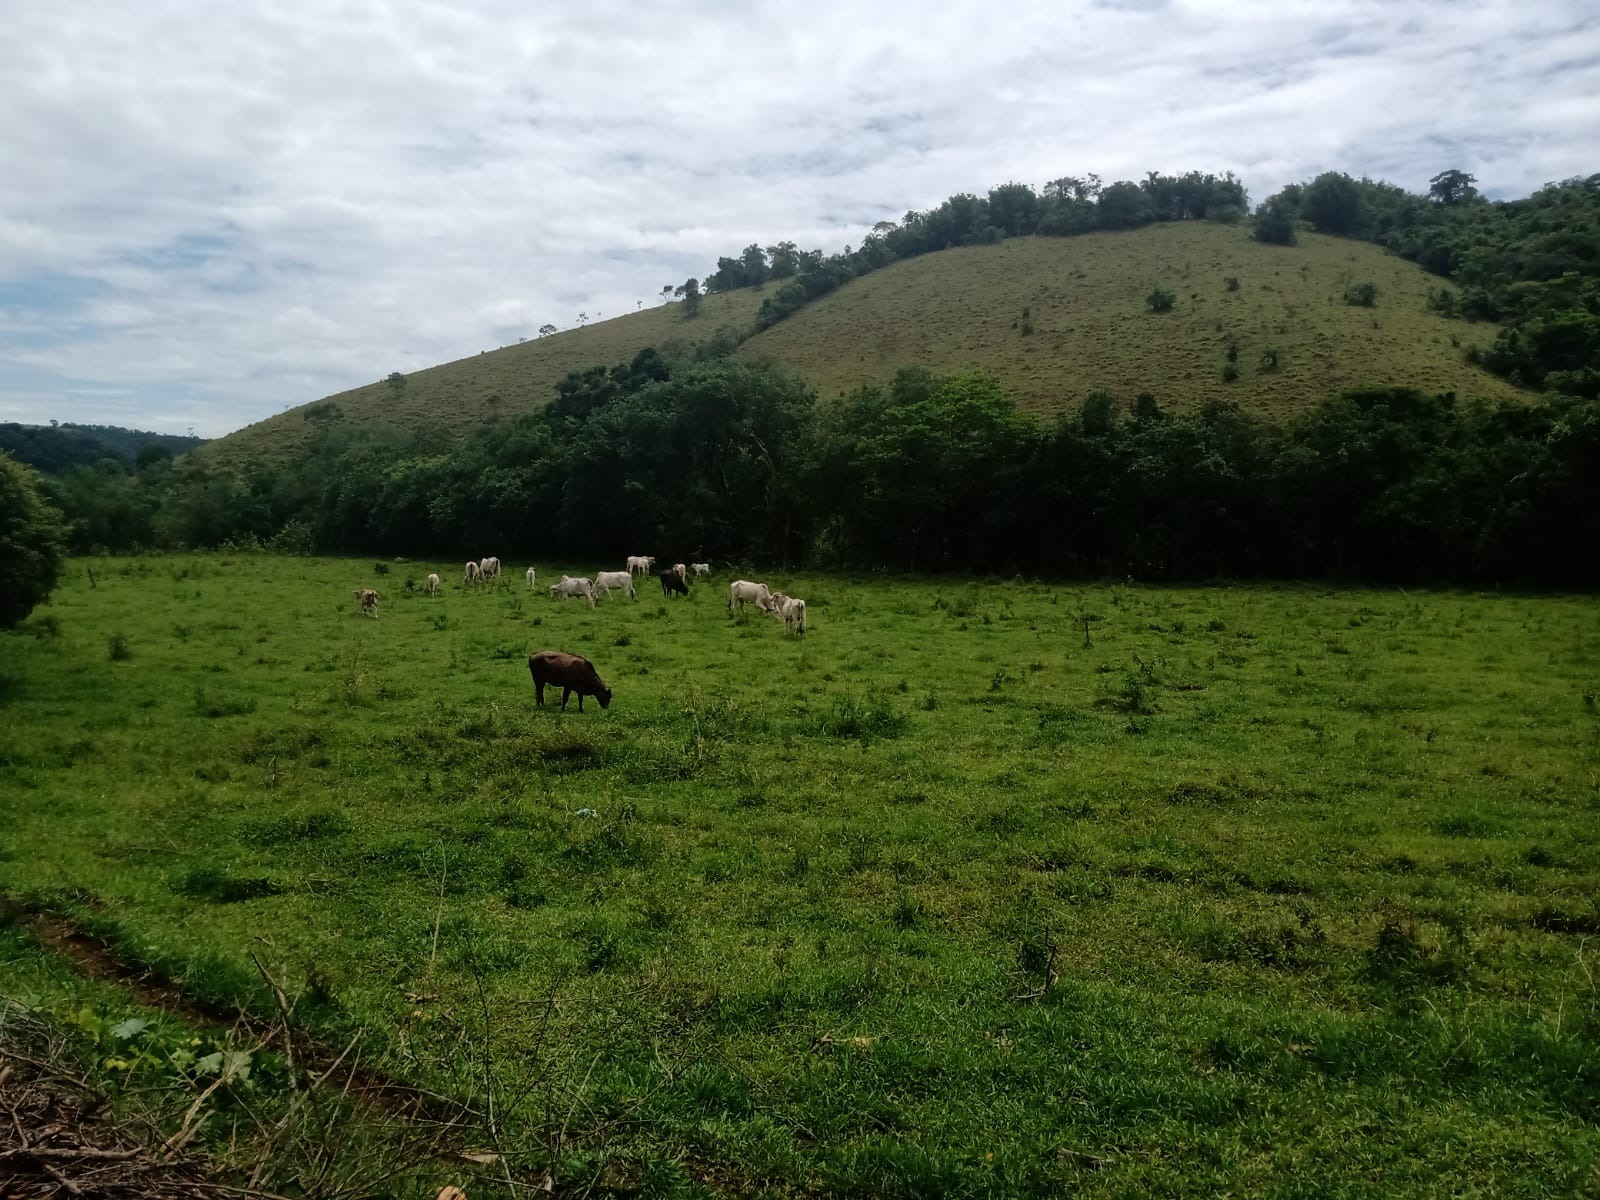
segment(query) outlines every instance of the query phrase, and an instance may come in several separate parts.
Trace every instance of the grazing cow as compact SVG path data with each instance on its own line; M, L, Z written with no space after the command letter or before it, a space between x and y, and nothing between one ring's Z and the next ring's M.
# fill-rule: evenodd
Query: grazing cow
M659 578L662 588L664 598L676 593L686 596L689 594L689 589L683 577L674 570L660 572Z
M685 563L677 563L672 566L672 571L676 573L680 579L686 580L687 576L687 569Z
M500 576L501 566L500 560L496 557L490 556L482 559L479 564L481 575L485 581Z
M536 568L531 566L527 569L526 576L527 584L530 590L534 590L536 582Z
M580 656L559 651L545 650L531 655L528 660L529 671L536 689L536 704L543 706L545 684L560 686L563 691L561 707L564 711L571 694L576 693L579 697L580 713L583 709L583 699L587 694L596 697L603 709L609 706L613 693L603 683L592 663Z
M806 605L804 600L788 596L782 593L773 593L767 611L773 618L783 620L787 631L804 635L806 631Z
M630 571L599 572L593 581L596 590L604 597L608 596L611 589L619 589L624 591L633 599L637 599L633 576Z
M427 576L426 583L427 592L431 595L437 595L442 585L440 577L437 573L431 573Z
M656 560L654 556L628 556L626 562L627 570L631 573L647 574L654 567Z
M708 575L710 571L710 564L706 563L693 563L688 566L698 578Z
M744 604L754 604L764 612L768 609L771 599L771 592L765 584L740 580L730 583L728 609L732 613L737 605L741 610Z
M464 581L464 585L482 581L482 572L479 563L475 561L469 561L465 564Z
M586 578L575 578L563 575L560 581L549 588L551 596L564 599L574 596L581 596L586 599L592 609L595 605L593 582Z
M381 595L376 590L368 588L353 589L353 596L358 599L363 615L375 617L377 613L377 606Z

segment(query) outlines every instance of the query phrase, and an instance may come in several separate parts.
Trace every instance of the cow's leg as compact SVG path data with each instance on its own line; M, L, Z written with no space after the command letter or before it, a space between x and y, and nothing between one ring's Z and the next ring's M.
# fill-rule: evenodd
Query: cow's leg
M535 680L536 694L536 701L537 705L542 707L544 703L544 682L541 680Z
M562 711L564 712L571 694L571 688L564 686L563 688Z

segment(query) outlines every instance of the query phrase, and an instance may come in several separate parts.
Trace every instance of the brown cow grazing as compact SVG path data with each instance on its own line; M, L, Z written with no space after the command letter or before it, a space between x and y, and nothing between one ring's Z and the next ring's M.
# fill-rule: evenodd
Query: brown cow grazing
M687 596L689 593L689 589L683 577L675 570L669 570L660 573L659 577L664 597L669 597L675 593Z
M603 709L608 706L613 694L603 683L592 663L580 656L547 649L530 656L527 663L536 689L536 700L539 706L543 705L544 690L546 683L563 688L562 706L563 712L572 693L578 694L581 713L585 694L595 696Z
M352 589L354 597L358 599L363 614L376 617L377 606L380 595L376 590L365 588Z

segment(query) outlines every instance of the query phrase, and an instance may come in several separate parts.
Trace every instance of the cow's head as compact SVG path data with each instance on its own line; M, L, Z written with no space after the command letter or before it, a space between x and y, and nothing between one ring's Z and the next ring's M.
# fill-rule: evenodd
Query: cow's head
M612 690L608 688L603 688L596 693L596 697L601 705L602 709L608 708L610 702L613 694Z

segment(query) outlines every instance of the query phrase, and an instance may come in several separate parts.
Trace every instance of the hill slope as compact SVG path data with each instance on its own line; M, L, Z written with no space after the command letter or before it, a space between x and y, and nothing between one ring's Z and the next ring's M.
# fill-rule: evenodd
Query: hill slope
M509 415L552 401L558 381L574 370L628 360L645 347L702 341L725 329L740 337L749 331L763 295L756 288L704 298L699 314L686 321L681 304L664 305L410 373L398 395L383 379L272 416L208 444L201 454L213 461L236 462L292 456L313 431L307 412L324 403L334 403L350 423L384 423L407 429L435 425L459 435L498 413Z
M1259 413L1286 416L1344 388L1380 383L1494 399L1518 394L1505 380L1463 362L1461 345L1491 343L1499 327L1448 320L1426 310L1427 294L1442 281L1368 243L1304 233L1294 248L1253 242L1245 229L1200 221L1065 238L1023 237L992 246L955 249L900 262L857 280L743 343L739 353L772 359L804 376L826 397L891 376L900 365L922 365L943 373L977 366L998 376L1026 407L1047 411L1074 404L1099 388L1130 401L1144 390L1175 409L1226 398ZM1376 308L1346 305L1345 288L1365 280L1377 284ZM1157 286L1177 294L1172 312L1152 314L1144 299ZM1236 347L1236 381L1223 382L1229 345ZM1262 355L1276 349L1277 369L1264 369Z
M1196 221L1064 238L1024 237L989 246L952 249L893 264L854 281L743 343L738 354L771 360L807 378L825 399L914 364L945 372L976 367L993 373L1030 408L1051 412L1101 388L1129 401L1145 390L1173 409L1226 398L1266 415L1288 416L1345 387L1393 384L1494 400L1519 394L1506 381L1463 362L1462 346L1490 344L1499 327L1448 320L1426 310L1427 293L1442 281L1371 244L1305 233L1295 248L1253 242L1244 228ZM414 372L398 393L381 380L327 398L353 423L387 422L407 429L433 423L457 434L498 413L511 414L552 400L556 383L572 370L624 361L645 347L702 341L721 331L748 334L765 292L753 287L706 297L698 316L685 320L681 304L667 305ZM306 404L210 443L200 454L233 462L292 455L311 433ZM1343 299L1346 287L1366 280L1378 286L1376 308L1350 307ZM1173 312L1150 313L1144 297L1158 285L1177 294ZM1235 346L1239 379L1224 383L1228 346ZM1276 350L1277 368L1265 368L1262 355Z

